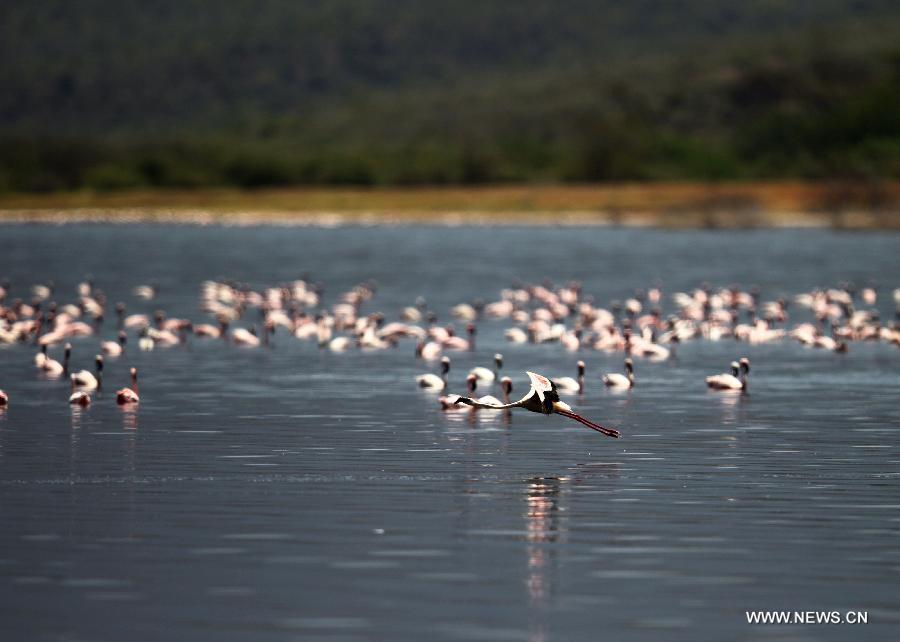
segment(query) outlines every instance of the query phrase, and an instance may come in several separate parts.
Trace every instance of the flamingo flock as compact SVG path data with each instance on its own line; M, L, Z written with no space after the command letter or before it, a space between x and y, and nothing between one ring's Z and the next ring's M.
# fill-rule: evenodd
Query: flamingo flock
M304 279L256 290L241 282L209 281L201 283L198 304L206 319L171 318L163 309L148 310L160 291L157 285L137 285L131 290L140 309L130 314L126 302L111 304L90 279L79 284L72 302L56 303L57 290L52 283L32 286L25 297L11 299L9 282L0 285L0 344L34 344L34 367L46 380L69 378L69 403L86 407L102 388L104 361L128 360L134 347L129 335L135 336L139 352L182 346L192 340L217 342L247 350L272 348L283 337L315 343L320 349L336 353L393 349L409 341L411 357L440 368L414 377L420 388L445 394L450 386L451 352L475 353L479 323L505 324L501 334L509 344L559 346L565 364L577 352L572 376L549 377L528 371L529 391L520 401L509 402L513 379L503 375L504 357L497 351L489 364L472 368L466 375L466 395L442 394L439 405L449 412L463 408L506 411L517 407L547 415L561 415L614 438L620 434L582 417L559 399L559 394L582 394L593 385L586 375L589 354L622 355L625 371L605 373L599 381L605 387L627 390L636 386L635 360L660 361L674 358L679 345L692 341L730 341L747 345L794 341L813 349L839 353L848 351L855 342L875 342L888 346L900 347L900 314L891 321L882 320L875 306L879 293L873 288L856 289L848 285L810 291L793 296L762 300L759 290L704 286L665 297L658 286L639 291L601 307L576 282L557 287L545 282L502 289L495 300L462 302L450 308L450 314L464 329L462 336L453 324L441 324L422 296L396 312L393 321L380 311L364 312L377 294L377 284L368 280L339 295L330 306L323 304L323 285ZM750 362L743 356L726 373L707 376L705 383L711 390L747 392ZM70 373L74 341L95 345L94 372L83 369ZM130 386L116 391L116 402L127 406L140 403L136 368L130 367ZM477 387L496 387L503 400L490 395L475 398ZM10 404L9 395L0 390L0 407ZM895 306L900 309L900 287L892 292ZM791 317L800 316L800 322L791 326ZM667 313L662 312L667 300L671 302Z

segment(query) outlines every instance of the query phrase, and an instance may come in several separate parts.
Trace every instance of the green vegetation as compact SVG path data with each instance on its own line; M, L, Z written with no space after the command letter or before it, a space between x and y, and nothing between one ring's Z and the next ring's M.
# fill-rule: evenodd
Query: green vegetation
M112 190L124 188L309 185L418 185L649 180L717 180L775 178L899 178L900 169L900 4L879 0L820 0L813 4L759 0L740 3L588 0L548 3L541 1L360 0L174 1L49 1L37 3L11 0L0 7L0 191Z

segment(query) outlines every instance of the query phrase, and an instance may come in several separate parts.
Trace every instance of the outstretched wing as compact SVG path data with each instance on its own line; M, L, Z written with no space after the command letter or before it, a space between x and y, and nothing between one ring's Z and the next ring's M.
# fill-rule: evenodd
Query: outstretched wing
M530 378L532 389L536 391L541 402L543 405L545 402L545 396L547 393L551 393L555 390L555 386L548 378L530 371L526 371L526 373Z

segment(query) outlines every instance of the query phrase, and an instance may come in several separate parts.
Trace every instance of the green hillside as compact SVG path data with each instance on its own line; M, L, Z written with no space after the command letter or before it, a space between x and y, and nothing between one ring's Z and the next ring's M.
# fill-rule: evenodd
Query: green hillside
M315 184L392 184L851 176L900 176L900 8L896 2L856 0L715 2L707 0L686 1L451 2L442 0L152 1L52 0L38 3L9 0L0 10L0 190L16 191L144 186Z

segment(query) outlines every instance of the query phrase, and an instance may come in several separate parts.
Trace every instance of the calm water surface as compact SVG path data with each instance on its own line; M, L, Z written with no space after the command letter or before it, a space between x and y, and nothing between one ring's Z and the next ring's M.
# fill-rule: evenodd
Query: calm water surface
M580 412L624 433L617 442L567 421L523 412L504 417L443 414L412 377L431 368L414 359L411 342L389 351L333 354L279 333L273 350L250 350L194 339L189 347L138 353L133 337L126 357L107 361L107 390L126 384L129 365L141 368L141 405L136 411L121 411L108 391L86 410L69 409L66 383L41 380L32 364L33 346L0 347L0 384L13 398L0 420L0 625L7 640L290 640L897 639L900 623L900 350L883 344L854 344L845 356L810 350L792 342L769 346L700 342L683 344L673 362L636 364L638 387L622 395L601 389L600 373L621 368L621 356L587 352L588 384L585 395L568 399ZM205 278L236 278L261 288L308 274L325 285L326 304L363 279L375 278L380 288L363 312L383 311L390 320L422 294L445 321L451 305L479 297L492 300L514 280L579 279L600 304L660 281L667 295L702 283L759 285L766 299L850 280L877 283L883 319L893 317L890 289L900 286L900 236L887 234L840 234L823 231L739 232L670 232L569 228L212 228L86 226L1 226L0 274L11 278L15 297L33 283L55 280L58 301L73 300L75 284L90 273L112 301L127 301L130 312L164 310L200 321L199 285ZM524 369L552 375L572 375L574 358L555 346L511 346L501 339L506 322L483 321L474 354L453 354L452 388L462 390L464 372L502 350L518 393L525 389ZM749 609L868 611L866 626L748 626L744 614ZM743 354L753 361L750 396L739 397L708 393L702 379ZM76 339L74 368L89 367L98 338ZM134 285L152 280L161 286L157 301L139 303L129 292ZM102 338L115 336L109 321Z

